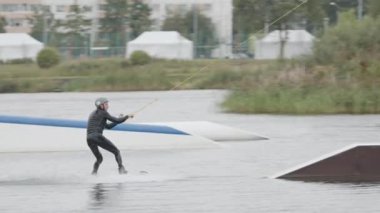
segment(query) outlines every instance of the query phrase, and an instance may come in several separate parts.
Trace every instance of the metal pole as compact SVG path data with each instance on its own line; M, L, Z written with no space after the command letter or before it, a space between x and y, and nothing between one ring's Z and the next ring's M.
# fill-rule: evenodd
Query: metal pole
M43 15L43 38L42 38L44 45L47 45L47 14L44 10Z
M95 43L97 39L98 28L99 20L99 16L98 18L99 12L99 0L96 0L93 9L93 16L91 28L90 40L89 49L90 47L89 55L93 55L92 54L91 48L95 46Z
M325 17L323 20L325 21L323 22L324 24L323 23L324 28L324 32L326 32L329 26L329 18Z
M198 15L197 6L195 2L194 1L193 8L193 46L194 44L193 53L195 59L197 55L197 48L198 44L197 40L198 32Z
M269 10L269 4L271 3L270 1L266 1L265 6L265 18L264 29L264 33L266 36L269 32L269 15L270 17Z
M358 0L358 18L360 21L363 17L363 0Z

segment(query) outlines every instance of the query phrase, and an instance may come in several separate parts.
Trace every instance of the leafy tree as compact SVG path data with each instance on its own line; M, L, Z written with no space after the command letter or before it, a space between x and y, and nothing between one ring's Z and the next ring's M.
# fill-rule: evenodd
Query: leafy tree
M84 18L84 9L78 5L75 4L70 6L70 13L66 16L66 20L61 21L57 21L57 23L56 27L60 28L60 34L64 36L65 38L64 43L68 43L73 44L77 43L82 44L83 41L85 37L85 35L89 30L90 25L90 21Z
M323 20L325 16L324 6L324 2L319 0L234 0L233 2L234 8L233 31L235 47L236 47L235 51L240 51L243 49L248 48L248 43L246 42L252 34L261 34L267 31L292 29L297 28L304 28L313 33L319 32L323 27Z
M41 9L43 10L34 10L33 16L28 20L32 23L32 27L30 35L36 39L42 42L48 42L43 40L45 39L48 40L48 34L54 33L52 31L52 27L54 20L54 18L52 14L45 8Z
M351 11L342 13L341 19L335 27L327 31L315 45L314 50L314 56L317 62L324 64L334 64L338 67L344 68L359 63L365 62L365 64L372 60L374 62L378 61L379 56L380 42L379 36L380 32L380 19L375 19L368 17L360 21L356 19L356 14Z
M279 29L285 25L290 26L288 25L304 26L311 30L322 26L323 19L325 15L323 8L324 2L319 0L246 0L234 0L234 34L239 35L243 34L246 35L259 32L264 29L266 22L272 24L269 30ZM288 14L293 8L297 9ZM281 17L286 14L286 16ZM301 7L295 8L299 6Z
M100 20L101 27L100 30L108 39L109 44L111 47L115 47L124 46L126 41L126 33L128 9L128 0L106 0L105 10L105 14L104 18Z
M323 0L323 7L329 19L330 23L330 25L334 25L338 23L338 18L339 14L350 11L356 11L357 13L359 0ZM375 15L380 13L380 5L379 7L380 2L377 0L363 0L363 11L364 15L366 14L370 14L371 16L375 17L377 16Z
M151 10L148 5L144 3L140 0L132 0L132 3L130 7L129 22L129 26L131 30L131 34L132 38L130 39L133 39L140 35L143 32L149 30L151 23L150 16Z
M57 20L55 26L56 32L55 42L57 42L59 46L64 46L72 48L75 47L75 49L71 49L72 55L78 56L81 52L81 49L77 47L85 47L87 43L88 39L88 33L90 26L90 20L84 19L84 8L76 4L70 6L70 13L67 15L65 20Z
M171 16L165 19L164 24L163 22L162 30L174 30L179 32L183 35L188 38L191 38L191 31L190 33L191 27L189 26L187 26L187 24L183 14L176 13Z
M332 25L333 25L337 24L338 20L339 7L338 6L335 2L331 2L325 5L325 9L327 16L329 20L329 24Z
M345 8L353 8L357 7L358 1L359 0L331 0L328 2L333 2L337 4L340 8L344 9Z
M6 24L6 21L4 17L0 16L0 33L5 33L6 32L5 28Z
M376 18L380 16L380 1L378 0L368 0L368 5L369 13L372 17Z
M30 20L32 24L32 27L30 35L34 38L40 41L43 41L44 27L44 17L43 13L40 13L36 11L35 12L33 16Z
M326 12L324 10L323 4L318 0L310 0L304 5L305 7L304 12L306 28L309 32L316 33L324 28L323 27L323 21L326 16Z
M185 15L179 14L174 14L166 19L162 27L163 30L172 31L177 31L187 38L194 41L192 42L196 48L196 57L210 57L213 50L217 44L217 40L215 34L215 28L210 18L207 17L200 12L196 10L194 11L188 11ZM194 16L196 16L196 23L194 23Z
M269 18L268 15L268 1L256 0L234 0L233 3L234 8L233 11L233 31L236 38L239 42L247 39L250 34L260 30L258 29L263 29L265 24L265 20Z

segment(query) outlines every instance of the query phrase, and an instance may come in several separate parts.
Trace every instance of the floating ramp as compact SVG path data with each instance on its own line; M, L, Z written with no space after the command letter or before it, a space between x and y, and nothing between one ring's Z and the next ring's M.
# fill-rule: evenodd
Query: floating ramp
M268 138L251 132L219 124L211 122L205 121L190 121L188 122L174 122L160 123L163 125L169 126L176 129L186 132L193 135L198 135L209 139L214 141L221 142L231 142L242 141L263 140L267 140Z
M341 182L357 182L380 181L380 144L358 144L356 145L352 145L322 157L318 159L301 165L273 177L283 179L307 181Z
M224 141L233 140L253 140L266 139L245 131L213 123L209 122L177 122L171 123L132 124L119 124L110 131L105 130L103 134L112 141L121 149L154 149L177 148L181 149L186 148L209 148L221 146L214 141L223 140L223 137L215 137L219 131L224 137ZM86 141L86 133L87 121L30 117L18 116L10 116L0 115L0 146L0 152L18 152L41 151L71 151L88 149Z

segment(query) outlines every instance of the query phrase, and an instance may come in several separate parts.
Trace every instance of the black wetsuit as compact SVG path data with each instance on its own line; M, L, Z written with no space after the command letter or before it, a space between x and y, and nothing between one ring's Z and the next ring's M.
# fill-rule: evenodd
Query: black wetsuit
M107 111L98 108L90 114L88 121L87 128L87 143L96 158L96 163L95 161L93 173L96 174L99 167L103 159L103 158L98 148L98 146L104 149L109 151L115 155L115 158L119 167L119 169L124 168L122 164L122 160L119 149L109 140L103 136L103 132L104 128L110 129L128 119L128 116L119 117L119 118L111 116ZM111 121L111 123L107 123L107 121Z

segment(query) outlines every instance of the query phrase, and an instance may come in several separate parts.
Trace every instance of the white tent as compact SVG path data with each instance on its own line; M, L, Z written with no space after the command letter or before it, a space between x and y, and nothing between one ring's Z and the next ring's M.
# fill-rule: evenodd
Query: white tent
M171 59L184 59L186 60L193 59L193 42L185 38L175 31L152 31L148 32L144 32L138 37L132 41L128 42L127 47L127 59L135 51L140 50L145 52L154 58Z
M43 48L43 44L29 35L24 33L0 33L0 60L5 61L15 59L22 59L24 58L35 59L39 51Z
M314 38L311 34L304 30L289 30L280 32L279 29L271 32L263 38L255 42L255 59L276 59L280 57L281 49L281 43L282 39L285 42L283 54L283 58L294 58L302 55L306 55L311 54Z

